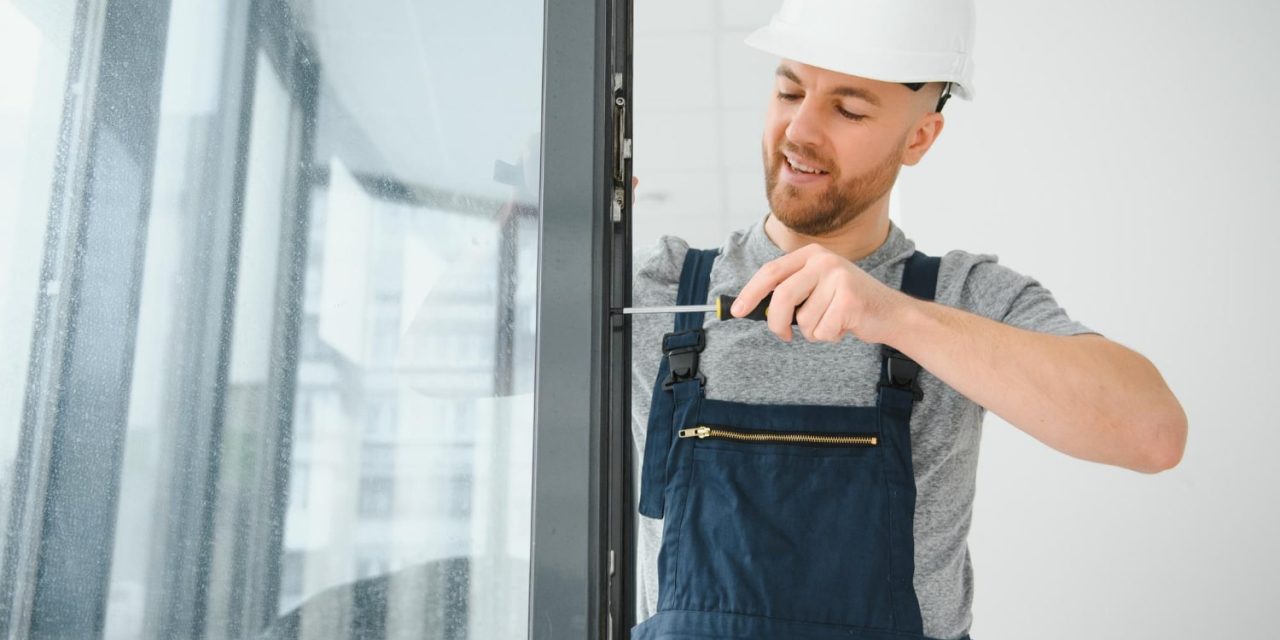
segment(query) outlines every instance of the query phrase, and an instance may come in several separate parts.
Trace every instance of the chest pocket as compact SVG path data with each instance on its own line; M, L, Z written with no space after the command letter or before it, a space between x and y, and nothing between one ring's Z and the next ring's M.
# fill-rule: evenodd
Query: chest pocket
M676 583L687 605L699 610L724 610L783 619L886 628L892 625L892 612L888 589L880 588L888 580L888 505L882 498L883 469L879 434L866 429L844 432L803 432L738 428L721 425L700 425L681 430L678 446L690 446Z

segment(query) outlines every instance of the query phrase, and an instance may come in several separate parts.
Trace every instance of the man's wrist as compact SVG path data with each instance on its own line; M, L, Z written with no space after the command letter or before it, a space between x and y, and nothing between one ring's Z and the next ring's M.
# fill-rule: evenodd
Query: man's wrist
M899 291L894 291L894 295L877 333L870 342L880 344L887 344L901 350L902 337L912 335L914 327L918 326L927 311L922 306L930 303Z

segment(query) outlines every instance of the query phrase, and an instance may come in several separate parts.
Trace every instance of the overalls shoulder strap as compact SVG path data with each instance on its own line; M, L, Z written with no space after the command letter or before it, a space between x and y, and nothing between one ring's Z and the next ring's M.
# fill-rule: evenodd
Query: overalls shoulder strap
M674 331L663 336L663 355L653 392L647 428L640 497L638 509L641 514L653 518L662 518L664 510L664 497L668 474L666 453L670 450L678 411L688 411L694 400L701 396L706 375L699 371L699 356L705 346L704 322L705 312L675 313ZM701 305L707 303L711 271L718 249L703 250L690 248L685 257L677 294L677 305Z
M711 270L719 249L696 249L690 248L686 255L677 294L677 305L706 305L709 292ZM675 332L696 330L701 331L706 313L698 312L694 313L675 313Z
M936 293L936 288L941 258L928 256L920 251L916 251L908 259L904 268L901 290L905 293L924 300L932 301Z
M917 401L923 399L923 393L918 383L919 365L907 356L890 345L882 344L881 349L882 364L880 381L877 386L878 391L888 388L889 393L905 392L910 394L910 399ZM900 290L916 298L928 301L934 300L941 259L937 257L931 257L919 251L915 251L908 259L905 265ZM911 401L905 401L909 407Z

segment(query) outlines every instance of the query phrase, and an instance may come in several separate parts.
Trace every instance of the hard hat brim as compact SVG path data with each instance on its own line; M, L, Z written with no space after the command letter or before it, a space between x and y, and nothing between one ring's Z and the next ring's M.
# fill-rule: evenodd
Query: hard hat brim
M834 47L826 43L815 42L811 35L805 36L775 22L752 32L743 40L747 45L765 52L806 64L854 76L895 83L930 82L952 82L952 95L971 101L974 96L972 79L973 65L969 56L953 53L889 51L884 49L851 47L847 42Z

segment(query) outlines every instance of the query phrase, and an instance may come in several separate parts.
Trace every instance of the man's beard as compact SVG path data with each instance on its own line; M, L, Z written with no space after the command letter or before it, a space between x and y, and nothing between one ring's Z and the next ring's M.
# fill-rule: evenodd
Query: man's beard
M834 170L828 175L829 185L819 193L802 194L803 187L779 183L779 174L787 160L781 153L783 149L790 151L797 149L785 143L772 157L765 156L766 191L773 215L794 232L809 236L823 236L844 227L884 196L893 186L902 162L902 145L896 145L881 163L862 174L842 180ZM811 157L810 153L802 157Z

